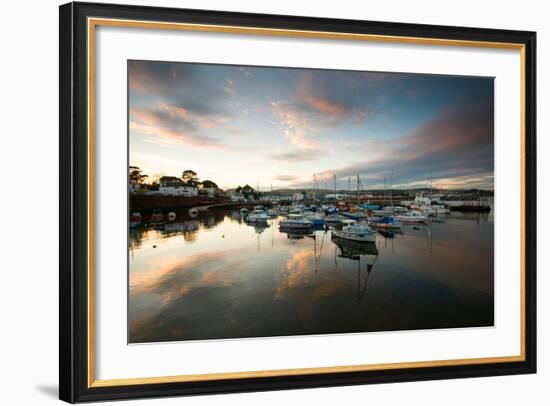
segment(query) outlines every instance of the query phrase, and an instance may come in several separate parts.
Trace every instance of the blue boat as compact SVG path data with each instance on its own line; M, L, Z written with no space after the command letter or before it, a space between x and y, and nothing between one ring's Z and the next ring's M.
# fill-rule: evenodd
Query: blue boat
M335 207L329 207L325 209L325 214L328 215L334 215L338 213L338 209Z
M363 221L367 219L368 217L366 213L362 212L353 212L355 213L347 212L343 212L342 215L348 218L359 221Z
M392 216L385 216L380 219L374 223L375 228L386 229L401 229L401 223Z

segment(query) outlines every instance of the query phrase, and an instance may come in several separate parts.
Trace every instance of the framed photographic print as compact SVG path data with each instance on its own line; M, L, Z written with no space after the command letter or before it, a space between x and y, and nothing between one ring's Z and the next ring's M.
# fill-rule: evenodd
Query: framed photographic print
M70 402L282 389L529 373L536 372L536 292L535 33L530 32L69 2L60 7L60 399Z

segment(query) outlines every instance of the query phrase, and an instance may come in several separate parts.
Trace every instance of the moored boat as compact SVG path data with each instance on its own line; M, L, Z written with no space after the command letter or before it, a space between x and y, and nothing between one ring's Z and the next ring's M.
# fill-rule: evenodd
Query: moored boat
M164 220L162 212L158 209L154 209L150 219L150 223L154 225L160 225L164 224Z
M398 219L397 221L394 216L385 216L380 219L374 223L375 228L386 229L399 229L401 228L401 224Z
M351 212L347 211L349 212L343 212L342 215L350 219L356 220L359 221L366 220L368 216L367 214L361 211Z
M129 222L129 226L130 228L134 228L138 227L141 223L142 219L141 213L137 212L134 212L130 217Z
M354 222L346 225L340 230L332 229L332 235L344 239L352 241L361 242L376 242L376 230L374 230L367 225Z
M343 221L347 219L346 217L338 214L333 214L335 215L332 215L325 217L325 223L329 225L335 225L342 224Z
M294 215L290 214L288 218L279 222L280 229L309 229L313 226L313 222L305 218L301 215Z
M386 207L376 210L372 210L372 213L377 216L389 216L393 215L393 208L387 208Z
M267 223L268 219L268 217L265 211L261 209L257 208L254 210L247 216L246 221L250 223Z
M244 216L248 214L248 209L244 207L240 209L240 214Z
M404 214L396 216L396 218L400 221L404 223L427 223L428 221L428 217L424 215L419 211L415 210L412 210Z

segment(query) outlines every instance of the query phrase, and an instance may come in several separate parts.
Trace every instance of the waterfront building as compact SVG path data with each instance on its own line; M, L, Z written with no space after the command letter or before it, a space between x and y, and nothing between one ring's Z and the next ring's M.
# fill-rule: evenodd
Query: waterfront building
M198 196L198 190L197 186L189 183L185 183L182 179L176 177L170 176L162 176L159 181L159 189L157 193L162 195L179 196Z

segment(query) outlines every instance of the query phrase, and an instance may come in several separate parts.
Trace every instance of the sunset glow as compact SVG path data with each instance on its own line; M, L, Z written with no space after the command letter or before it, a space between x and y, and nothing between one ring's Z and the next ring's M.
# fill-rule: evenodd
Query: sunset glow
M319 187L333 187L333 175L339 188L347 188L349 176L360 175L366 189L381 188L392 173L394 187L423 187L431 173L434 186L448 188L470 188L493 189L494 167L493 78L285 68L276 68L144 61L129 61L129 127L130 165L138 166L151 178L160 175L180 176L184 169L195 170L201 179L211 179L224 189L246 184L261 188L311 187L313 174L317 176Z

